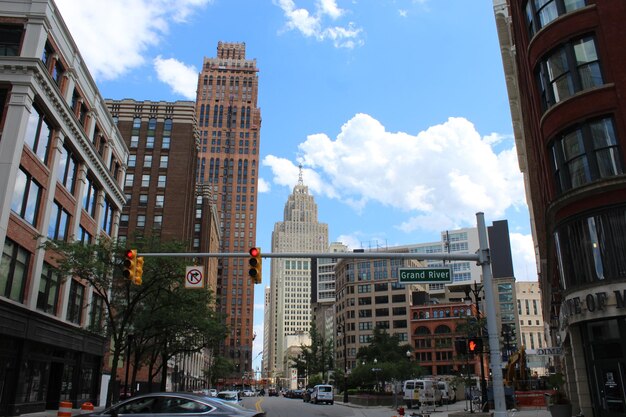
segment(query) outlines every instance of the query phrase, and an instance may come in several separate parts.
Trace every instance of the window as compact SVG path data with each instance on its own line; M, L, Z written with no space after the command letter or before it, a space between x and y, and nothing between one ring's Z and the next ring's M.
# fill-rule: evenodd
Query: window
M145 227L145 222L146 218L145 215L138 215L137 218L137 227Z
M159 168L167 168L168 164L168 155L161 155L160 157L160 161Z
M121 214L120 219L120 225L127 226L128 224L129 219L129 215L127 214Z
M134 180L134 174L130 173L126 173L125 183L125 187L132 187Z
M98 190L94 184L92 178L86 177L86 183L84 191L83 202L83 207L88 214L92 217L94 217L96 208L96 202Z
M148 174L144 174L143 176L142 174L142 179L141 186L144 187L149 187L150 181L150 175Z
M79 235L77 240L86 245L91 243L92 239L92 235L82 226L79 226Z
M152 166L152 161L153 157L151 154L148 154L144 155L144 162L143 166L144 168L148 168Z
M618 146L612 119L608 117L583 123L582 123L567 131L555 139L552 146L553 167L555 179L559 192L563 192L603 178L615 176L623 173Z
M155 207L162 208L164 205L164 195L156 195Z
M92 295L92 299L90 313L89 326L91 331L99 333L104 329L104 319L103 321L104 313L104 298L94 292Z
M30 257L30 253L6 237L2 257L2 261L0 264L0 294L14 301L22 302L24 289L26 281L26 276Z
M159 175L158 178L158 187L160 187L161 188L166 186L166 176L164 175Z
M162 226L163 216L161 215L155 215L153 219L153 228L158 229L160 229Z
M49 223L47 236L51 239L65 240L69 224L69 214L59 203L55 201L52 207Z
M170 147L170 138L168 137L163 137L162 142L162 149L169 149Z
M58 180L63 184L65 188L73 194L75 189L75 180L78 166L78 162L74 154L70 149L63 145L60 149L59 167L57 171L58 176Z
M136 148L138 147L139 137L138 135L131 135L130 144L129 148Z
M27 173L21 168L21 167L18 171L13 195L11 209L18 215L35 227L39 208L39 203L41 191L41 186Z
M61 280L61 276L52 266L44 262L43 265L41 277L37 302L37 309L54 315L56 312L58 304L59 291Z
M66 319L71 322L80 325L82 318L82 311L84 299L85 291L85 287L76 280L72 280L71 282Z
M134 154L129 154L127 163L128 167L135 167L136 165L136 155Z
M526 4L525 10L529 34L531 38L542 28L544 27L561 15L568 13L586 6L586 0L529 0Z
M579 92L600 85L604 83L596 50L594 38L590 35L564 44L552 51L540 61L536 71L537 79L540 90L543 111Z
M108 198L104 198L104 203L102 221L101 227L105 232L106 234L111 235L112 230L113 218L113 213L114 213L113 209L112 204Z
M20 45L22 37L23 31L24 30L22 26L4 25L0 25L0 56L19 56L20 50Z
M50 144L51 134L51 129L44 115L40 112L36 106L33 106L27 125L27 130L25 134L25 142L36 155L38 156L41 161L46 162L48 148Z
M146 148L149 149L153 149L154 147L154 137L149 136L149 137L146 138Z
M147 206L148 204L148 194L140 194L139 197L139 205L142 206Z

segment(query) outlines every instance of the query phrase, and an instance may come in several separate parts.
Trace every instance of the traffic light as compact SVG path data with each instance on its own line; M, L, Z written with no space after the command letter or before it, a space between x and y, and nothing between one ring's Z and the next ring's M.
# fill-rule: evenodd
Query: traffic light
M260 248L254 247L249 250L250 257L249 260L249 269L248 274L255 284L260 284L262 280L261 271L262 273L262 263L261 252Z
M468 341L468 351L470 354L474 354L482 352L483 346L483 342L482 338L477 337L475 338L470 338Z
M133 283L136 285L142 285L143 266L144 264L144 257L137 257L136 260L136 266Z
M144 259L143 257L137 257L137 249L129 249L125 251L123 265L123 276L137 286L142 284L142 279Z

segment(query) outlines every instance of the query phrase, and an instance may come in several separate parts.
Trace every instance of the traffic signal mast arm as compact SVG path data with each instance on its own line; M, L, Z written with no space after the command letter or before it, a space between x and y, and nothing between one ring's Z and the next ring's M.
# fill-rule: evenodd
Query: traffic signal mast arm
M414 253L374 252L326 252L324 253L261 253L261 258L335 258L358 259L403 259L426 260L447 260L451 261L456 260L474 261L479 262L481 257L477 254L432 254ZM227 258L249 258L251 254L247 252L233 253L208 252L204 253L186 252L188 253L138 253L138 256L147 257L180 257L199 258L204 257Z

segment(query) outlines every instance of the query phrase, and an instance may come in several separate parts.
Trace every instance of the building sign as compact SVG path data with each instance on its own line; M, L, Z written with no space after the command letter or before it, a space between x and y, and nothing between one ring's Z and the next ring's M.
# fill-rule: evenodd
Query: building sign
M548 356L561 355L563 354L562 349L561 347L545 347L547 348L531 349L526 350L526 354L528 355L541 356Z
M583 316L587 313L604 312L610 307L619 310L626 310L626 289L620 290L591 292L587 293L584 297L578 296L571 297L564 300L561 305L560 312L561 331L567 326L570 319L579 316Z

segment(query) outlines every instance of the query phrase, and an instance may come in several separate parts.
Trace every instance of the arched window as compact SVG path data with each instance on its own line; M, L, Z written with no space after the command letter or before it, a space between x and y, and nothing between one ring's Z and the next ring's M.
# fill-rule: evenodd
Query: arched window
M429 329L427 327L423 326L418 326L420 327L417 327L414 333L414 335L419 336L427 336L431 334Z
M436 334L444 334L451 333L451 330L449 326L445 325L438 325L434 332Z

